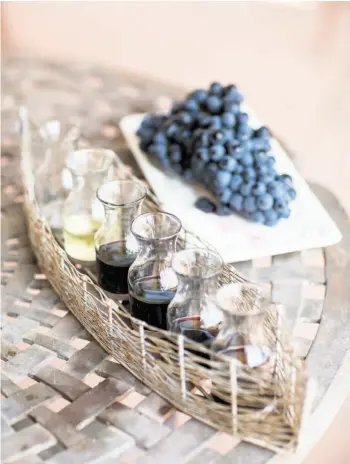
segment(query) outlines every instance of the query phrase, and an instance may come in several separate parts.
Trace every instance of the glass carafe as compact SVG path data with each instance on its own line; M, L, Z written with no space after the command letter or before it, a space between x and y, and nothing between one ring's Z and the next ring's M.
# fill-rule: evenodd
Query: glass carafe
M223 266L222 258L216 252L205 249L198 248L196 249L185 249L175 254L172 261L172 266L177 275L178 283L177 290L175 296L170 303L168 309L168 330L175 332L181 333L187 337L208 347L212 344L215 336L217 335L222 318L222 314L216 303L216 295L218 283L218 278Z
M128 281L131 315L161 329L167 329L167 308L175 293L177 282L176 274L171 267L171 262L173 255L176 251L176 242L182 226L180 220L172 214L161 212L142 214L133 221L131 229L139 245L139 252L134 262L129 269Z
M250 284L236 283L226 285L219 289L217 296L217 303L224 315L224 320L221 328L211 348L215 351L237 359L237 361L246 366L252 368L260 367L269 360L271 352L270 344L264 324L269 302L263 297L259 288Z
M271 378L273 370L274 351L274 347L266 329L266 323L267 313L272 303L264 298L259 288L253 285L241 283L234 283L226 285L219 289L217 296L217 302L222 311L224 317L222 325L219 332L212 345L212 350L233 359L237 362L237 366L245 367L254 370L258 369L267 379ZM238 370L238 388L249 388L249 380L240 376ZM224 401L221 394L216 392L216 385L213 381L213 396L216 401L223 402L230 402Z
M140 181L124 180L120 181L113 181L102 185L97 192L97 197L104 207L105 213L105 218L103 223L95 235L96 261L99 285L103 289L112 297L116 294L127 295L128 291L127 277L129 268L135 259L138 247L136 240L131 231L131 222L140 214L143 201L146 195L146 189Z
M85 149L72 152L68 155L66 164L73 177L73 187L64 205L63 224L64 228L63 232L65 249L70 258L77 262L85 264L94 262L96 257L95 253L94 236L104 220L104 211L102 206L96 197L96 191L105 181L108 171L114 159L114 155L113 151L105 149Z
M43 215L47 220L53 231L56 232L62 229L63 208L64 202L68 195L69 191L65 182L65 165L68 154L76 148L79 136L79 132L76 127L69 125L64 125L61 121L55 120L51 120L36 128L32 123L31 126L33 161L35 163L41 159L38 169L34 171L35 177L35 189L36 199Z

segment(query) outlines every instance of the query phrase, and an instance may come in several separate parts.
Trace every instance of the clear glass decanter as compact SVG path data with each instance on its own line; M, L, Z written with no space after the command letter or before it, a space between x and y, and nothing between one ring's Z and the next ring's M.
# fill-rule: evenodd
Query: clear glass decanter
M140 181L122 180L120 181L113 181L102 185L97 192L97 197L104 207L105 213L105 218L103 223L95 235L96 262L99 286L112 296L116 294L127 295L128 291L127 277L130 266L135 259L138 247L136 240L131 231L131 222L140 214L143 201L146 195L146 188Z
M132 223L131 230L139 245L139 251L134 262L129 268L128 281L131 315L161 329L167 329L167 308L175 293L177 282L176 275L171 266L172 255L176 252L176 242L182 226L180 220L172 214L161 212L141 214Z
M185 249L175 254L172 261L172 266L177 275L178 283L176 294L170 303L168 309L168 330L175 332L181 333L187 337L208 347L210 347L219 330L219 326L222 320L222 314L216 303L216 295L218 284L218 278L222 270L223 264L222 258L216 252L205 249L197 248L199 249Z
M224 318L222 326L212 346L212 350L231 357L235 357L239 363L251 368L259 367L266 363L270 358L271 352L270 342L264 324L269 303L263 296L259 288L253 285L238 283L234 283L223 286L219 289L216 300L218 305L223 312Z
M105 149L84 149L71 152L68 156L66 165L73 177L73 187L69 195L64 204L63 221L64 246L67 253L74 261L85 264L94 262L96 257L95 253L94 236L96 232L100 227L104 219L104 211L103 207L96 197L96 191L104 182L114 158L113 151Z
M253 389L257 387L245 376L241 376L239 368L240 366L257 371L267 380L271 379L274 367L274 347L266 329L266 321L268 309L274 304L264 298L259 288L253 285L241 283L233 283L221 287L217 294L217 302L223 313L224 318L220 330L213 343L211 349L236 361L238 369L237 374L238 389ZM230 403L231 395L223 394L213 380L212 395L215 400L222 403ZM256 408L261 407L256 404Z
M38 169L34 171L35 177L35 189L36 199L43 215L47 220L54 233L62 229L63 205L68 195L70 186L65 184L65 165L68 154L76 148L79 136L79 132L76 127L69 125L64 125L61 121L55 120L46 121L42 126L37 128L31 123L31 127L32 142L31 143L33 160L35 164L41 159Z

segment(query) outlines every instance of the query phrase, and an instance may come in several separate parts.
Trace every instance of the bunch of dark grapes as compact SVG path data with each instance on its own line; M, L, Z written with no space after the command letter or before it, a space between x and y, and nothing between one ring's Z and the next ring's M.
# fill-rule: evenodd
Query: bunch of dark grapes
M195 203L198 208L207 212L215 212L219 215L230 215L236 212L253 221L270 226L276 225L281 218L288 218L290 214L290 202L295 199L296 195L291 176L277 173L275 166L275 159L271 152L271 134L265 126L254 130L249 123L249 117L241 108L243 97L234 84L225 87L214 81L207 90L198 89L188 95L184 101L175 103L168 115L151 114L145 117L137 133L139 137L141 149L155 159L165 168L170 168L187 180L201 183L215 196L216 205L206 198L201 198Z

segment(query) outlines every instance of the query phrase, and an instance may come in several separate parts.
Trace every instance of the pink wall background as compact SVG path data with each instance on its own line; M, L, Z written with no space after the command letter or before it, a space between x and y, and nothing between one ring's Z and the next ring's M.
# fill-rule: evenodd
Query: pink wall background
M350 181L347 128L350 123L350 9L348 3L280 2L52 2L2 2L4 47L5 51L63 60L98 63L110 67L122 66L134 71L188 86L203 85L215 79L225 82L237 82L263 121L275 130L299 156L303 174L328 186L337 193L350 212L350 196L342 193Z

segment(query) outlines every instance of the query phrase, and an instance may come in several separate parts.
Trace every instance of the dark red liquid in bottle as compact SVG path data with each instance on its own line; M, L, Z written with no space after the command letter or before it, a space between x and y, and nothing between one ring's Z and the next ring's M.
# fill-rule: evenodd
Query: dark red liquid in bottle
M175 295L175 291L171 290L164 290L160 288L160 283L159 278L146 277L148 278L140 279L135 283L134 288L137 289L137 296L132 293L129 294L131 315L136 318L140 319L153 326L166 330L167 328L167 309L170 302Z
M191 316L180 318L174 321L172 330L182 334L188 338L203 345L209 349L218 331L218 327L213 327L205 328L201 327L201 323L200 316L196 315L197 316ZM198 351L194 349L190 349L189 351L206 359L210 359L210 356L205 353Z
M101 288L109 292L116 294L128 294L128 271L135 258L135 255L127 255L125 249L125 241L119 241L110 243L101 246L98 251L96 249L96 265L98 276L98 283Z

